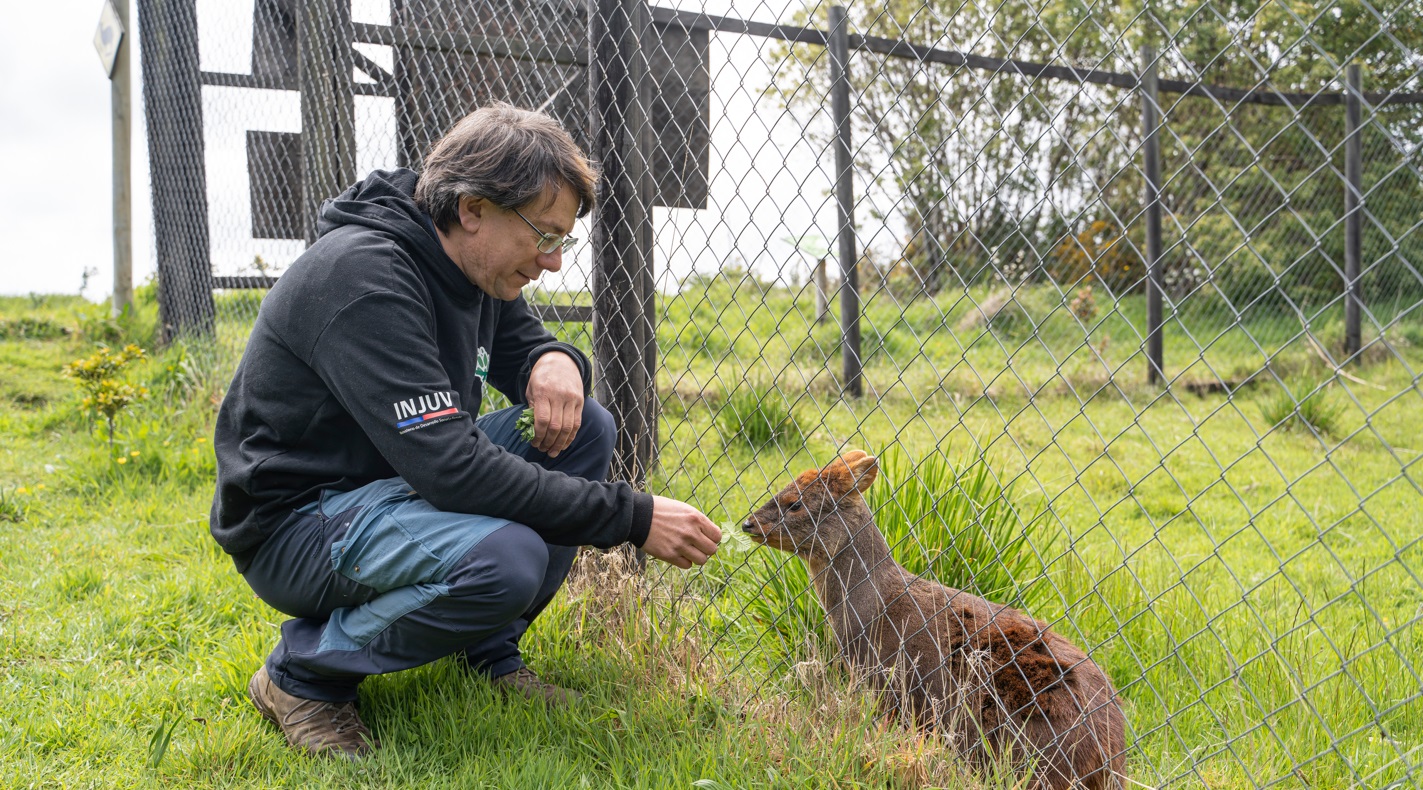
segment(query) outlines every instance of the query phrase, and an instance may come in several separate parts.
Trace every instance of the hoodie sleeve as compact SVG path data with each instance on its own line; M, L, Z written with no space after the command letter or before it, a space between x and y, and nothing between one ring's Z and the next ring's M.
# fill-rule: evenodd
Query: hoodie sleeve
M636 492L626 483L591 482L548 470L506 451L479 431L440 364L430 316L422 302L406 293L378 292L359 297L338 311L323 329L312 347L310 365L387 461L423 498L441 510L506 518L527 525L554 545L591 545L605 549L646 535L646 525L634 521L650 520L651 496Z
M559 341L550 333L521 295L514 300L501 305L489 373L489 383L514 403L527 404L526 391L530 374L534 365L542 355L551 351L560 351L572 358L579 369L585 394L591 394L591 364L582 351L570 344Z

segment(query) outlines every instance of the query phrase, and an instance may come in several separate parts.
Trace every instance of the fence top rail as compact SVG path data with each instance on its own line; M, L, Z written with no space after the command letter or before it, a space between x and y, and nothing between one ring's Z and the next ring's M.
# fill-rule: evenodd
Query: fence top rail
M1130 89L1139 88L1140 78L1134 74L1038 63L1024 60L996 58L925 46L901 40L853 34L848 36L849 48L902 58L1023 76L1059 79L1072 82L1101 84ZM687 29L746 34L792 42L828 46L828 32L814 28L761 22L661 7L651 7L653 23L680 26ZM1159 92L1214 99L1237 104L1252 103L1293 107L1343 105L1347 100L1344 92L1288 93L1265 89L1241 89L1180 80L1158 80ZM1423 103L1423 93L1363 93L1363 100L1373 106Z

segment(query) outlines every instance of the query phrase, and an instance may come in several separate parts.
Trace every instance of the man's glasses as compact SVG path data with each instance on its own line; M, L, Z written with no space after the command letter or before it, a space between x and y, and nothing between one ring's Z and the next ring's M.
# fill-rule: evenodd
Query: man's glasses
M576 237L568 236L561 236L543 231L516 209L511 209L539 235L537 249L544 254L550 254L560 249L564 252L569 252L578 241Z

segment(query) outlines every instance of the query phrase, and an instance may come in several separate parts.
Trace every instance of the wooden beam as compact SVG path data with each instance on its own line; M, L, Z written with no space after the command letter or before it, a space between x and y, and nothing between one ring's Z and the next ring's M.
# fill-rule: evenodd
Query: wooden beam
M554 63L569 65L588 65L588 53L569 47L531 46L519 40L503 37L489 37L429 29L407 25L389 26L366 23L353 23L354 40L363 43L399 46L454 52L465 54L504 57L527 62Z

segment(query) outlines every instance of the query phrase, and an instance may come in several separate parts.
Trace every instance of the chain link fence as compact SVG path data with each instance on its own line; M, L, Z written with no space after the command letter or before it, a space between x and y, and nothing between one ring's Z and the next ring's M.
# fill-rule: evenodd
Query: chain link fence
M864 495L894 558L910 572L1026 610L1087 651L1120 691L1130 786L1417 787L1423 774L1423 520L1419 516L1419 369L1423 364L1423 174L1423 7L1413 0L1270 3L981 4L920 0L873 5L445 0L254 0L248 3L138 0L163 331L209 350L213 375L229 375L264 291L313 238L317 205L374 167L417 166L426 147L466 112L495 99L552 113L603 166L600 206L574 234L591 240L527 292L554 331L594 355L598 395L621 422L617 475L701 507L732 536L714 561L698 572L652 571L653 615L696 644L702 671L762 704L814 699L845 655L803 560L748 541L740 524L796 475L858 447L879 456L880 477Z

